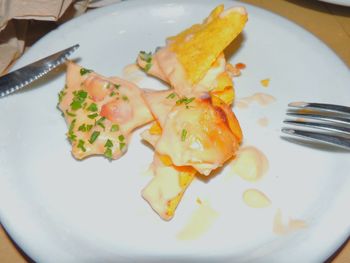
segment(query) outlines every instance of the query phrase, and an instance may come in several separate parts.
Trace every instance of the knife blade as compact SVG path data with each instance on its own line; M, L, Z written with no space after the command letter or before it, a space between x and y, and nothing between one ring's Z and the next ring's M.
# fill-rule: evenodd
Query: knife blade
M79 43L66 49L62 50L47 57L41 59L35 62L25 66L19 69L0 77L0 98L1 98L10 94L25 87L34 81L40 78L58 66L65 62L68 57L79 47Z

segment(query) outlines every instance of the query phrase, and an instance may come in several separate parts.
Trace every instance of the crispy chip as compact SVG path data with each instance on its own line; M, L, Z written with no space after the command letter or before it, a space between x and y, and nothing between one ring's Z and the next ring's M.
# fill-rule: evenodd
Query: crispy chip
M247 15L244 8L232 8L225 11L224 12L222 4L212 11L212 12L208 18L201 24L197 24L175 36L168 39L171 50L176 53L177 57L184 69L187 78L192 85L198 83L223 51L237 36L242 31L247 19Z

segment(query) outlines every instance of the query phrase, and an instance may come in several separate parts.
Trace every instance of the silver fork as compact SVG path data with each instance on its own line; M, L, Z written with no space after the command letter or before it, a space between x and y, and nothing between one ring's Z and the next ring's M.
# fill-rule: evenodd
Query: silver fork
M289 119L284 121L285 124L303 127L305 129L282 128L282 132L306 139L324 143L344 148L350 150L350 107L338 105L321 103L293 102L287 105L290 107L287 112L288 116L294 117L294 120ZM315 130L324 130L322 131L313 131Z

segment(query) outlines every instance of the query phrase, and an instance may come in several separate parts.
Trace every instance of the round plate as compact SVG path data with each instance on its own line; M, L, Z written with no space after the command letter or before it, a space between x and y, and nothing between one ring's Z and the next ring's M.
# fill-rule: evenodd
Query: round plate
M234 110L242 126L245 137L243 146L253 146L262 151L269 161L269 170L258 182L248 182L233 174L230 163L209 181L195 180L186 192L173 220L169 222L162 221L140 196L140 191L152 179L146 173L154 153L140 141L139 131L134 134L127 154L120 159L111 162L101 156L78 161L73 158L65 134L67 127L56 106L58 92L64 87L64 75L62 71L55 72L23 92L1 99L0 160L0 215L2 223L11 236L28 255L37 261L47 262L52 260L82 262L90 261L117 262L142 260L146 262L211 261L249 262L256 260L267 262L320 262L329 256L350 234L350 215L347 211L350 199L349 152L310 144L302 144L291 142L282 136L280 132L288 103L294 101L308 101L347 104L350 100L349 84L350 76L348 68L330 49L314 36L287 20L269 12L237 2L227 1L226 6L245 5L250 17L243 33L232 47L235 51L230 58L231 63L243 62L248 66L235 81L237 100L258 93L264 93L274 97L274 102L264 106L253 102L246 108L235 107ZM107 76L122 75L124 66L133 63L140 50L150 51L164 44L165 38L203 20L220 1L173 1L149 0L146 5L141 1L127 1L93 11L63 25L40 40L15 64L17 68L57 51L77 43L81 46L72 57L85 67ZM206 229L190 240L180 240L178 235L192 219L199 207L198 198L216 213L210 220L202 216L207 223ZM242 199L243 192L251 188L258 189L270 198L272 204L266 208L256 209L246 206ZM283 234L274 232L274 221L280 210L285 225L289 218L305 223L306 227ZM160 82L150 78L144 79L138 83L145 88L161 88ZM264 89L259 80L270 78L270 86ZM265 119L265 125L258 125L261 119Z

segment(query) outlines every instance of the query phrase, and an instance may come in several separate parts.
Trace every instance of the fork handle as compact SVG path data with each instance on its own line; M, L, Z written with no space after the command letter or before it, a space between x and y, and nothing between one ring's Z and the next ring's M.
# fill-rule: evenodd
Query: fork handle
M288 106L298 108L309 108L327 111L336 112L341 113L350 114L350 107L340 105L321 103L317 103L299 102L291 102L293 103L289 103Z

